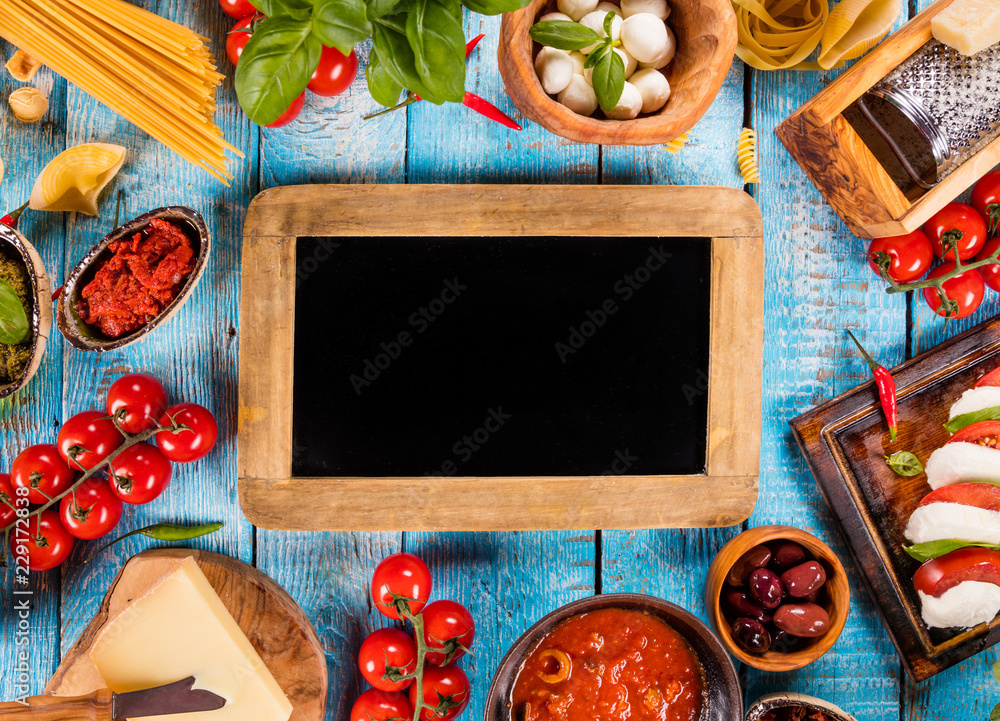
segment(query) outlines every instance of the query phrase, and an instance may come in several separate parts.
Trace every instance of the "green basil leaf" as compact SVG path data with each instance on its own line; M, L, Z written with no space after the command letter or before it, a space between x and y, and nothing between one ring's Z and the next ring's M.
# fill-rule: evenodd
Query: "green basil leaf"
M614 108L620 99L624 88L625 78L625 69L624 62L618 53L608 50L599 60L595 66L592 74L593 86L596 95L602 109L606 112Z
M606 45L594 49L591 53L587 55L584 65L585 69L593 68L606 52L610 52L609 47Z
M465 42L461 6L451 0L411 0L406 25L406 34L414 54L415 67L425 87L440 101L461 102L464 96L465 76Z
M512 12L527 6L530 0L461 0L462 5L475 12L486 15L494 15L506 12Z
M606 13L603 23L603 28L605 37L611 38L612 34L613 20L616 14L613 10Z
M374 20L389 14L400 4L401 0L366 0L367 8L367 16L369 20Z
M251 0L251 3L266 16L270 18L286 17L298 20L308 20L312 13L313 7L313 0Z
M323 45L334 47L345 55L349 54L355 45L368 38L373 32L367 17L367 8L364 0L318 0L313 13L313 24L314 32Z
M603 39L598 33L590 28L575 22L559 20L539 22L530 28L529 35L535 41L544 46L548 46L567 51L580 50L589 46Z
M406 17L398 14L379 19L373 26L373 46L387 74L394 82L431 102L440 104L444 101L437 98L434 93L425 87L416 68L414 53L405 34Z
M1000 703L998 703L992 710L989 717L989 721L1000 721Z
M28 335L29 329L29 324L25 307L10 284L0 278L0 343L15 345L22 343Z
M369 52L368 65L366 69L366 77L370 94L380 104L387 107L392 107L396 105L402 91L402 86L393 80L387 73L378 53L374 48Z
M968 547L978 547L1000 551L1000 546L991 544L965 541L956 539L946 539L942 540L931 541L910 546L903 546L903 550L916 560L922 563L939 557L956 550Z
M949 433L953 434L967 426L977 422L992 420L1000 420L1000 406L996 406L960 415L953 418L943 425Z
M312 31L312 22L286 18L270 18L259 26L245 47L235 73L235 87L241 107L250 119L259 125L266 125L275 121L304 90L319 62L322 44Z
M906 477L910 477L918 475L923 471L923 467L917 456L908 451L898 451L890 455L884 457L887 465L898 475Z
M996 661L992 666L992 671L994 679L1000 684L1000 661Z

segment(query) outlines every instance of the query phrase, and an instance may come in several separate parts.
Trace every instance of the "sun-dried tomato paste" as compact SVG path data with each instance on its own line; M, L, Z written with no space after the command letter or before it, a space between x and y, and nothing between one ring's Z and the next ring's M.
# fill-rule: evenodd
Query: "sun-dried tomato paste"
M535 646L521 667L511 695L513 721L693 721L700 717L704 685L702 668L694 652L682 636L659 617L641 610L609 608L573 616L559 624Z
M194 251L189 237L176 225L160 219L152 219L148 227L128 239L109 242L108 249L114 254L98 270L93 280L83 288L77 310L84 323L98 326L105 335L113 338L138 329L156 317L178 295L183 281L194 269Z

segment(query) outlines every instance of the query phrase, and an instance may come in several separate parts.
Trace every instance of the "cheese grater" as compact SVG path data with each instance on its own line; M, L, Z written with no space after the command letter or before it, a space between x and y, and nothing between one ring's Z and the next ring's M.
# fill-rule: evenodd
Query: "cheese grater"
M875 130L881 135L913 181L923 189L929 190L990 142L1000 136L1000 44L996 44L972 56L966 56L932 38L856 101L857 106ZM935 168L932 179L914 168L914 155L898 141L900 133L894 133L875 117L868 105L873 98L891 104L928 144Z

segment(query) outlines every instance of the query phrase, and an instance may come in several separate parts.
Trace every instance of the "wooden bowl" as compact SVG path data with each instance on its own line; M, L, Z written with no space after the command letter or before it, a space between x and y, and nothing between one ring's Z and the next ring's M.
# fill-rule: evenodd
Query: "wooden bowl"
M528 32L538 16L554 8L553 0L534 0L523 9L503 15L498 53L499 68L509 95L521 113L556 134L574 141L612 145L648 145L668 143L685 133L702 117L716 96L732 63L737 42L737 26L731 0L668 0L672 10L668 20L677 40L675 57L665 70L672 92L667 104L654 114L623 121L580 116L545 93L534 69L534 58L540 47L531 40Z
M114 230L95 245L78 263L65 283L57 304L57 322L59 329L71 344L81 350L101 352L122 348L142 339L175 314L190 296L206 267L211 248L211 238L203 217L196 211L187 207L171 206L150 211ZM77 307L83 289L93 278L97 270L113 255L108 249L109 243L131 236L147 227L150 221L157 218L177 224L191 238L195 256L195 268L184 281L179 294L155 318L138 329L116 338L109 338L98 329L85 323L78 314Z
M697 655L705 674L705 703L698 721L733 721L743 717L743 695L734 665L717 638L706 625L692 614L678 606L659 598L638 594L621 593L586 597L565 605L548 614L528 629L514 644L500 662L489 689L485 706L484 721L514 721L511 697L515 682L522 663L537 643L562 621L579 614L606 608L621 608L642 610L659 616L686 639Z
M818 698L791 692L778 692L763 696L752 704L746 714L745 721L759 721L767 712L777 709L793 707L804 707L813 711L821 711L835 721L858 721L855 717L836 706Z
M708 614L722 642L730 653L742 662L764 671L788 671L804 667L819 658L831 648L844 628L848 616L850 593L846 573L839 559L827 545L809 533L790 526L773 525L749 529L735 537L720 550L711 564L706 582L705 601ZM793 651L785 652L773 650L757 655L748 653L738 646L732 638L729 625L721 609L721 596L729 570L742 555L755 546L774 540L789 540L799 544L824 566L827 574L825 601L821 604L829 614L831 625L829 630L822 636L806 640L805 645Z
M27 275L31 283L33 300L30 315L32 350L30 360L17 380L0 386L0 398L6 397L25 386L38 370L44 354L51 327L52 315L51 285L40 257L31 243L15 230L5 225L0 224L0 246L22 261L27 271Z

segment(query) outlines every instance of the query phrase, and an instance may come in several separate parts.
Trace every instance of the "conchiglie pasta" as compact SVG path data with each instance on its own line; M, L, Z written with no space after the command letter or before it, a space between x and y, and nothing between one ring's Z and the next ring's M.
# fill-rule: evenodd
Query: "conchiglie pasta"
M34 210L61 211L74 211L94 216L98 215L97 198L103 189L118 172L125 160L126 150L123 146L101 143L95 143L76 146L68 149L49 162L36 180L30 198L30 207Z

